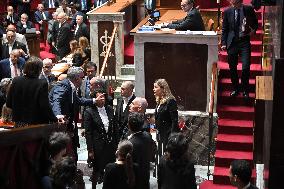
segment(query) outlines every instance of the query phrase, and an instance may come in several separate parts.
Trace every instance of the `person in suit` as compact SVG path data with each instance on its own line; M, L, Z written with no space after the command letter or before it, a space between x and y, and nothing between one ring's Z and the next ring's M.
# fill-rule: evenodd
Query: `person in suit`
M89 41L90 37L90 32L88 27L83 21L83 16L81 15L77 15L76 20L76 25L74 33L74 36L77 41L79 41L79 38L83 36L84 37L86 37Z
M52 74L51 70L53 67L53 63L51 59L47 58L46 57L43 61L43 68L39 77L39 79L45 79L49 85L54 82L56 82L56 78L54 74Z
M228 54L228 61L230 70L231 80L234 90L229 94L233 97L237 96L241 90L245 99L249 98L249 85L250 67L251 47L250 40L250 36L254 34L258 27L258 23L255 12L252 7L247 5L243 5L243 0L229 0L232 6L224 11L224 16L223 21L221 42L222 44L221 49L224 50L226 49ZM239 79L237 71L238 55L241 55L242 62L242 66L241 87L239 84Z
M118 123L119 133L119 137L120 139L124 139L126 134L128 131L127 123L129 112L129 107L132 102L135 98L136 97L133 92L134 87L134 83L130 81L126 81L122 83L121 88L121 98L120 96L117 100L117 106L115 114L117 125Z
M79 4L74 4L75 13L73 14L72 18L71 23L70 23L72 27L76 26L76 19L77 15L82 15L83 17L83 22L86 23L87 21L87 15L81 11L81 5Z
M67 6L68 2L66 0L62 0L61 3L61 4L56 10L57 13L58 11L58 14L63 13L65 13L67 17L72 17L72 12L71 8Z
M84 76L84 72L82 68L78 67L70 67L67 72L67 78L57 83L51 90L49 94L49 98L52 109L57 118L62 122L67 122L67 132L71 133L73 151L73 155L77 158L77 147L79 146L78 129L77 124L73 125L73 122L78 123L78 114L80 106L90 106L94 104L102 99L101 95L95 99L96 98L85 99L87 98L79 98L77 93L77 89L81 86Z
M21 20L19 21L18 22L16 26L17 32L21 34L25 34L26 33L26 29L28 29L35 28L34 24L30 21L28 19L28 15L25 13L24 12L21 16Z
M195 6L195 0L182 0L181 3L181 7L184 12L188 12L187 13L186 17L180 20L175 21L171 22L173 23L165 24L165 26L171 29L180 30L202 31L206 30L205 29L203 21L201 15L199 11Z
M159 156L163 155L163 150L165 149L170 133L175 132L179 132L178 121L178 117L177 104L175 98L172 94L169 86L166 80L164 79L159 79L155 81L153 90L157 105L155 111L155 121L156 127L158 131L159 137L158 144L158 148Z
M56 39L55 46L57 50L57 56L61 59L70 53L70 50L69 43L72 39L73 36L72 35L71 28L68 22L67 23L67 18L65 13L59 13L57 17L59 23L59 27Z
M105 100L103 91L96 91L90 96L96 97L103 96L102 100L96 103L96 106L88 107L84 113L84 125L86 133L86 140L88 152L89 162L91 161L93 165L93 170L92 183L94 189L97 182L101 183L104 172L105 165L115 160L115 155L117 131L114 118L114 111L111 106L105 104Z
M181 133L172 133L169 138L166 148L166 153L160 159L158 167L158 189L169 189L173 188L186 189L197 189L194 164L191 160L188 153L189 145L185 135Z
M42 38L43 38L44 33L48 32L43 29L45 29L43 25L44 23L42 22L46 21L47 22L50 18L49 13L48 11L44 11L44 7L43 4L38 4L37 9L37 11L35 11L34 16L36 24L38 24L39 28L39 29L41 33Z
M258 189L258 188L250 183L252 172L251 167L248 161L244 160L235 160L231 162L229 170L229 178L232 185L237 187L239 189L244 189L242 188L251 189Z
M53 33L53 27L54 23L58 22L57 21L58 12L57 14L57 12L53 12L52 15L52 19L48 21L48 28L47 37L47 41L50 45L52 44L52 40L53 36L52 37Z
M73 4L76 4L74 5L79 4L80 6L80 11L84 13L88 13L86 12L90 11L92 5L92 1L90 0L73 0L73 2L72 0Z
M14 12L14 8L11 6L7 6L7 14L4 14L4 19L3 26L6 27L11 24L16 25L19 20L19 16Z
M16 0L18 4L18 15L22 15L24 13L28 15L28 16L32 16L30 15L31 5L31 1L33 0Z
M11 31L15 32L16 36L15 40L19 42L24 44L27 50L27 54L30 54L29 51L28 45L26 39L25 35L21 34L16 32L16 28L15 25L10 24L10 25L7 26L6 31L6 32ZM3 44L7 42L8 42L7 37L7 35L5 34L3 34L3 38L2 40Z
M16 126L22 126L28 124L41 124L53 122L57 122L57 119L53 113L49 103L48 96L48 85L46 81L38 79L42 69L43 64L40 58L31 56L25 65L23 71L25 76L15 77L13 80L10 88L8 93L6 103L7 107L12 109L12 120L15 122Z
M2 45L2 59L9 58L10 54L13 49L19 49L20 54L23 58L28 59L29 57L28 53L27 55L27 50L25 45L23 43L16 41L16 33L12 31L8 30L6 34L7 42Z
M42 3L44 6L45 7L50 9L53 8L58 8L59 6L59 0L43 0Z
M138 189L149 189L150 187L149 178L150 180L150 163L152 155L152 140L151 136L148 132L142 131L142 129L144 122L144 115L140 113L134 112L129 114L128 121L128 127L131 134L128 138L128 140L132 143L133 147L133 154L132 152L133 161L139 165L139 171L140 183L136 183L138 184Z
M22 72L24 67L25 61L24 59L20 57L20 54L18 49L15 49L11 51L10 56L9 58L4 59L0 61L0 81L4 78L13 78L19 76L20 76L24 73Z

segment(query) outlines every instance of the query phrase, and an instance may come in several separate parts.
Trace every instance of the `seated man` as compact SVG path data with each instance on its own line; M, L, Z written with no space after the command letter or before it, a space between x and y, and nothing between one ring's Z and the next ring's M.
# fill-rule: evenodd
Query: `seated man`
M188 12L187 13L186 17L180 20L174 21L172 23L166 24L166 27L177 30L182 30L187 31L185 30L198 31L204 31L205 29L203 21L200 13L198 9L196 9L194 0L182 0L181 3L181 7L184 12Z
M257 189L257 187L256 187L250 183L252 171L249 163L245 160L235 160L231 162L231 163L229 171L229 176L231 184L239 189L245 189L243 188L250 189Z
M19 19L18 15L14 12L14 8L11 6L7 6L7 14L4 15L4 19L3 26L6 27L11 24L12 24L16 25L19 20Z
M39 23L39 29L41 32L43 36L43 32L44 33L48 31L44 31L43 23L44 21L48 21L49 19L49 15L48 11L44 11L44 7L43 4L38 4L37 10L38 9L34 14L35 20L38 25Z
M26 28L27 29L35 28L33 23L30 21L28 21L28 15L25 13L24 12L21 16L21 20L19 21L18 22L16 26L17 28L17 32L23 34L27 33L26 32Z

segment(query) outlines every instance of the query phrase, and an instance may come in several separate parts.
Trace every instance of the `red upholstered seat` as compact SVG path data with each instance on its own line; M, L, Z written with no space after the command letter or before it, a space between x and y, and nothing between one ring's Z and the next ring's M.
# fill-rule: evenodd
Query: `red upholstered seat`
M53 60L54 62L55 58L55 55L46 51L41 51L40 53L40 57L42 60L46 58L49 58Z

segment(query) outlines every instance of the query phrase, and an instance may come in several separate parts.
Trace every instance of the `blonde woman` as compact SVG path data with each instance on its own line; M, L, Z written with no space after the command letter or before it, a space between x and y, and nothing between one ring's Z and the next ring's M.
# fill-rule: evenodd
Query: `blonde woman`
M153 90L157 105L155 111L155 123L158 131L159 137L158 146L159 156L161 156L162 155L168 140L170 133L175 132L179 132L178 123L178 117L177 104L175 98L172 94L169 86L166 80L164 79L159 79L155 81Z
M90 61L91 59L91 50L88 39L85 37L83 36L79 38L79 47L81 48L85 55L83 56L83 60L86 61Z

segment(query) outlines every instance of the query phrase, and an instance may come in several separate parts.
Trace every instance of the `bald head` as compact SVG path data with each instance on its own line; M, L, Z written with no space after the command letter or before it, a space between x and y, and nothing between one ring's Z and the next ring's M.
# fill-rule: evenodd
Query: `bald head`
M145 113L148 106L147 100L145 98L141 97L136 97L132 102L130 105L129 110L131 112Z
M6 30L9 31L17 32L16 31L16 27L14 25L10 24L11 25L8 25Z

